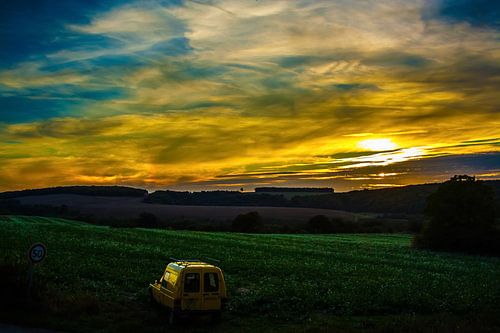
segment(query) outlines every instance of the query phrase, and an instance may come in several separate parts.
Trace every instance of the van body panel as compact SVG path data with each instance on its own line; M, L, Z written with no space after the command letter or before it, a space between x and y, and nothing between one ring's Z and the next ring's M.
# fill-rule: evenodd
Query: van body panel
M225 282L222 270L218 267L202 262L174 262L168 264L160 280L150 286L151 295L154 300L160 304L175 311L190 312L217 312L221 310L223 304L227 297Z

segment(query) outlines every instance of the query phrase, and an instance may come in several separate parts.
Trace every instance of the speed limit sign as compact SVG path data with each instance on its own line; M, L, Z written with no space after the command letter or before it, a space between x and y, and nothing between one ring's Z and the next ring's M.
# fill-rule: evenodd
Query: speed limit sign
M42 243L34 243L30 248L28 254L29 258L33 264L39 263L44 260L47 251L46 250L46 246Z

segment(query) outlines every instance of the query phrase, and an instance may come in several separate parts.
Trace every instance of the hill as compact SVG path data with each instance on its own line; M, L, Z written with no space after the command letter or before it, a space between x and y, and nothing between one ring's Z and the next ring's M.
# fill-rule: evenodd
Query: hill
M365 190L310 197L296 197L294 201L294 206L334 209L357 212L393 213L408 214L422 214L426 205L426 200L429 195L438 189L440 183L434 184L424 184L374 190ZM497 205L500 205L500 180L495 180L483 182L494 189Z
M308 187L310 188L284 187L257 187L256 189L255 187L255 192L267 192L288 193L292 192L301 193L333 193L335 189L331 188L314 188Z
M16 200L24 205L49 205L57 208L63 205L83 210L83 214L92 213L100 217L115 215L120 216L126 213L136 216L143 211L147 212L158 213L161 218L199 218L220 220L233 218L238 214L254 210L263 210L255 208L249 210L241 207L291 207L306 209L334 210L348 212L368 212L386 215L399 215L405 219L409 215L422 214L426 204L427 197L436 190L439 184L423 184L375 190L365 190L340 193L308 193L304 195L300 192L293 193L267 192L244 193L236 191L205 191L197 192L157 191L148 195L146 190L116 186L74 186L7 192L0 193L0 213L2 208L13 204L12 200ZM265 212L269 217L283 219L305 220L317 214L331 216L339 214L320 211L288 210L284 209L278 210L285 215L279 217L277 209L273 214L266 208ZM485 181L495 192L497 205L500 212L500 180ZM209 209L201 207L193 208L181 208L185 206L227 206L240 208L219 208ZM178 208L160 208L159 205L182 206ZM93 197L90 209L86 197ZM28 213L28 211L19 210L12 213ZM44 211L36 211L38 215Z
M494 331L499 329L500 293L500 259L419 251L410 248L410 237L402 235L330 235L326 236L300 235L258 235L138 229L113 229L66 220L36 217L4 216L0 218L0 294L0 321L74 332L102 331L107 332L164 332L167 324L166 314L149 306L146 289L148 283L160 276L168 257L212 257L221 260L229 290L230 300L221 324L212 330L220 332L267 332L308 331L369 332L398 331L427 332L431 331L450 332ZM25 292L26 261L25 252L33 241L42 241L47 245L48 257L35 271L37 300L32 305L37 311L27 311L19 300ZM174 330L202 331L211 325L203 318L181 322Z
M0 199L9 199L30 196L50 195L57 194L71 194L93 196L131 197L143 197L148 194L147 190L121 186L60 186L62 187L57 187L34 189L29 189L17 191L0 192Z
M279 192L269 192L243 193L235 191L215 191L193 192L157 191L149 195L144 201L151 203L166 204L188 205L261 206L288 207L300 207L329 209L354 212L367 212L401 214L422 214L426 204L427 197L437 189L440 184L428 184L414 185L374 190L364 190L339 193L310 193L303 195L298 191L296 196ZM485 183L494 189L497 200L500 204L500 180L485 181Z
M338 209L355 212L399 213L404 214L422 214L426 204L427 197L436 190L440 184L424 184L420 185L413 185L391 188L372 190L363 190L319 196L309 197L310 196L296 197L292 200L296 206L334 209Z
M93 216L96 220L113 218L117 219L136 218L143 212L154 214L160 220L168 220L173 221L186 220L230 222L239 214L257 211L268 222L274 222L285 221L292 224L305 222L315 215L325 215L329 217L337 217L350 221L356 218L354 214L346 212L324 209L289 207L263 207L233 206L202 206L153 204L143 202L142 197L107 197L66 194L53 194L49 195L26 196L15 199L26 207L46 206L55 207L66 206L69 211L76 210L82 217Z

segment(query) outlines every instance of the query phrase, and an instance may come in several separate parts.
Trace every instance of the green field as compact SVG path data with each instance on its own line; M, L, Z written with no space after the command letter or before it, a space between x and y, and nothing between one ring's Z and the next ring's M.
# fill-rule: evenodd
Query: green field
M27 265L26 252L32 242L41 241L47 245L48 257L35 271L40 291L38 311L27 311L14 307L1 312L1 321L72 331L117 331L124 332L143 331L160 332L181 327L194 331L204 331L210 323L204 317L183 322L168 328L165 314L149 305L146 290L148 283L160 276L169 257L210 257L221 259L231 300L221 322L214 331L287 331L291 330L330 331L441 331L500 330L500 321L494 316L500 312L500 258L426 252L410 248L411 236L405 235L260 235L140 229L116 229L53 218L35 217L0 216L0 262L3 268L14 265L24 271Z

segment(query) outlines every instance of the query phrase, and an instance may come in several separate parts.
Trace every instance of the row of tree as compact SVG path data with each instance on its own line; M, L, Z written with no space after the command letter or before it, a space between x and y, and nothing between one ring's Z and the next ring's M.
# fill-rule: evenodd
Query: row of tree
M150 203L178 205L229 206L278 206L276 207L290 206L290 201L285 198L281 195L276 195L260 193L243 193L236 191L212 191L190 192L166 191L156 191L148 196L144 201Z
M59 186L61 187L56 187L36 189L30 189L17 191L1 192L0 195L0 199L11 199L20 197L44 195L63 194L71 194L91 196L101 196L124 197L144 197L148 193L146 190L122 186Z

